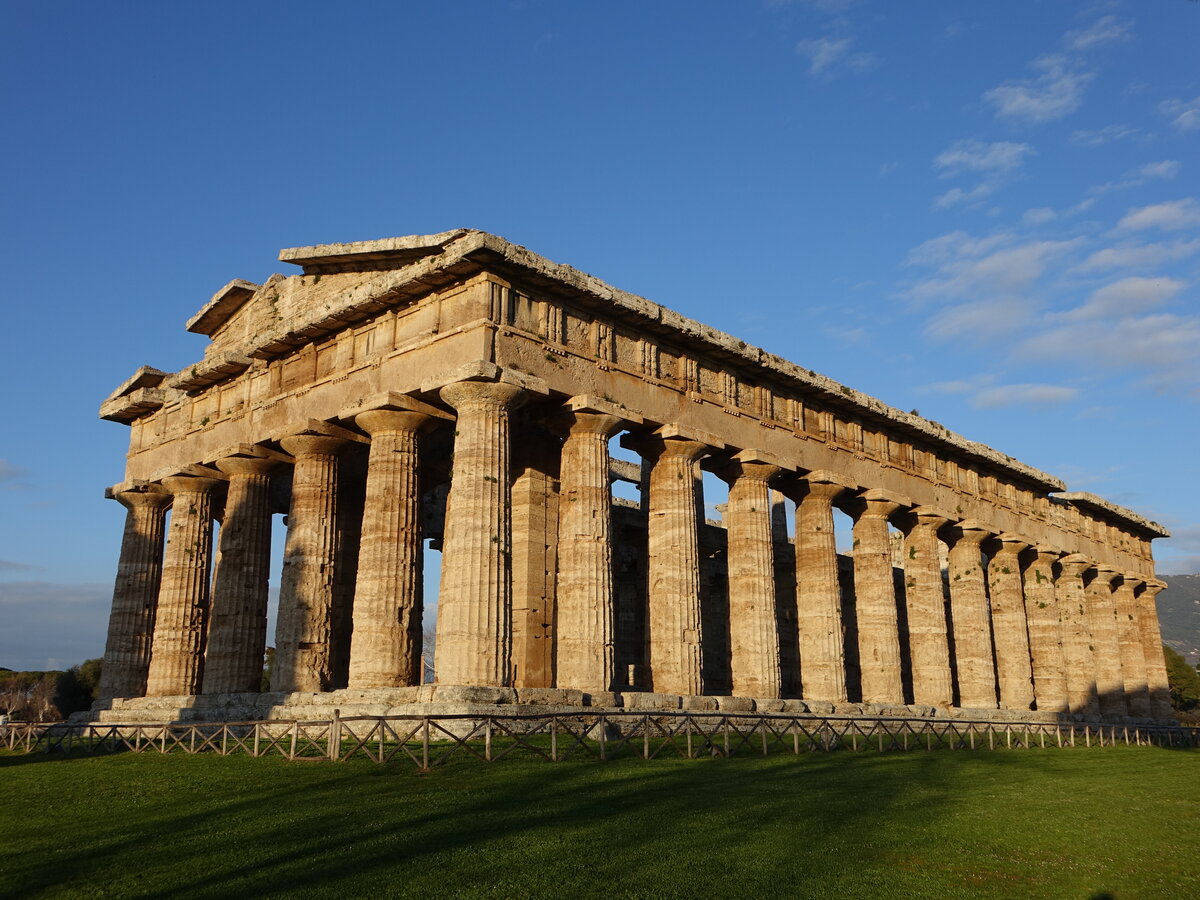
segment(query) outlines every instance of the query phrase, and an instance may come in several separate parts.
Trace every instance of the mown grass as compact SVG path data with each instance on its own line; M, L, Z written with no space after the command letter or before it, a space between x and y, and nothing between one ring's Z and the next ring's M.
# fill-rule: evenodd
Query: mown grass
M296 762L269 758L136 754L68 758L0 753L0 894L6 897L812 897L1199 897L1200 893L1200 751L1121 747L1099 749L881 754L844 753L695 760L627 758L608 763L456 760L426 775L407 764Z

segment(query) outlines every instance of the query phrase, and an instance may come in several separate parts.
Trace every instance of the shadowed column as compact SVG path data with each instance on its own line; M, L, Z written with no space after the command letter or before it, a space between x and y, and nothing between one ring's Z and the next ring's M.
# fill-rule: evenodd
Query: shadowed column
M421 683L420 665L422 633L420 492L418 465L419 433L432 421L428 415L411 411L378 409L356 415L354 422L371 436L354 600L348 687L358 689L416 685Z
M1028 629L1036 709L1042 711L1065 712L1069 707L1060 615L1055 592L1053 566L1061 554L1057 550L1039 545L1031 551L1033 558L1023 572L1023 588Z
M779 698L781 684L774 570L774 546L771 517L770 479L779 473L779 468L766 462L753 451L742 451L717 473L730 485L725 513L728 540L727 557L732 686L732 695L744 697Z
M981 543L991 535L988 530L975 521L963 521L943 529L943 535L949 547L948 568L956 667L960 707L991 709L998 707L988 601L982 558Z
M224 484L219 479L180 476L163 479L162 486L174 496L164 558L146 692L148 697L198 694L201 682L206 624L209 602L209 584L213 528L213 493Z
M1161 580L1148 580L1143 590L1137 597L1139 623L1145 660L1152 715L1159 719L1174 719L1174 711L1172 707L1159 621L1155 601L1158 594L1167 586Z
M795 521L797 626L802 697L843 703L847 698L844 641L833 507L833 501L855 487L828 472L816 471L791 485L786 485L796 503Z
M1029 640L1019 556L1031 544L1015 535L1003 533L984 547L989 553L988 574L992 627L994 637L1000 708L1018 710L1030 710L1034 700Z
M216 467L229 476L225 513L219 535L218 560L214 574L203 679L203 693L211 694L260 691L266 641L271 536L270 472L277 462L268 459L231 457L217 462Z
M944 587L940 562L938 531L950 521L950 515L929 507L917 507L901 519L900 523L905 532L903 555L907 617L913 684L913 703L947 708L953 704L953 691L950 665Z
M904 704L902 680L897 606L888 518L903 506L911 505L906 501L891 498L872 488L846 504L844 508L854 518L853 537L854 582L862 697L864 703Z
M1112 716L1126 715L1128 711L1124 696L1124 680L1121 665L1121 654L1113 594L1114 580L1120 576L1116 570L1106 566L1096 566L1095 575L1086 585L1085 589L1095 666L1099 707L1102 714Z
M1055 583L1056 597L1063 629L1063 645L1070 712L1099 715L1099 708L1096 689L1096 674L1082 576L1091 565L1091 561L1080 554L1070 554L1059 561L1060 573Z
M592 691L607 691L613 688L615 616L612 563L610 464L608 442L623 424L603 403L579 397L556 424L566 434L561 454L556 599L556 687Z
M510 412L522 397L523 389L508 383L467 381L444 386L439 396L457 411L452 479L447 505L437 624L436 678L440 684L508 686L512 680L511 650L512 646Z
M110 495L127 510L107 635L98 699L137 697L145 694L163 560L164 524L166 511L171 502L171 495L155 484L143 489L115 491Z
M1114 598L1119 639L1124 690L1129 714L1138 717L1150 717L1152 713L1146 673L1145 657L1143 651L1136 596L1137 590L1144 584L1144 580L1131 576L1124 576L1114 592Z
M648 548L648 613L650 681L654 692L693 695L702 693L700 570L697 523L696 462L711 450L707 444L661 430L635 442L652 463L649 482Z
M347 444L343 439L319 435L300 435L280 441L284 450L295 458L280 592L272 691L291 692L317 692L331 690L337 562L340 545L337 519L338 455Z

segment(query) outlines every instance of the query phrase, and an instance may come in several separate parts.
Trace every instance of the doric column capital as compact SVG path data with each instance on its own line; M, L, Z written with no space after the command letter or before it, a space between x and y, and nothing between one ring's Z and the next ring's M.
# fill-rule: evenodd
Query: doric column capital
M740 479L767 483L784 469L774 460L755 450L746 450L738 453L713 469L714 473L731 485Z
M281 439L280 444L286 453L296 457L336 456L348 443L346 439L323 435L303 434Z
M1072 553L1062 557L1058 561L1062 569L1063 575L1069 577L1081 577L1084 572L1092 566L1092 561L1087 557L1077 553Z
M989 556L1014 558L1032 546L1030 542L1021 536L1008 532L1004 532L985 541L983 547Z
M1145 581L1144 587L1141 596L1149 596L1152 600L1159 593L1167 587L1166 583L1157 579L1150 579Z
M980 545L989 538L994 536L994 532L981 522L969 519L956 522L949 523L940 530L939 535L946 543L953 546L958 544L971 545Z
M942 528L953 519L951 514L935 507L927 506L917 506L896 517L896 524L905 534L917 529L929 529L936 531Z
M115 500L127 509L156 510L170 505L172 498L172 494L159 485L151 483L146 485L128 489L107 491L106 495Z
M231 476L243 476L268 475L274 467L278 465L279 461L273 458L240 457L228 457L217 461L213 464L222 472Z
M1123 586L1135 593L1146 583L1145 579L1139 576L1131 575L1123 575Z
M785 479L780 488L785 495L799 504L810 497L830 503L849 491L857 490L858 485L847 477L825 470L815 470L801 477Z
M226 483L220 479L195 476L180 475L162 479L161 485L173 496L189 493L205 493L218 489Z
M667 424L649 432L631 433L622 437L621 446L631 449L652 460L663 458L673 458L694 462L726 446L714 435L673 424Z
M588 395L577 395L568 399L558 413L552 416L549 425L563 437L572 434L590 434L609 438L623 427L640 425L643 421L641 416L608 400Z
M868 489L863 491L856 496L848 499L841 504L842 510L855 519L868 518L888 519L900 510L913 505L912 501L905 497L888 493L878 489Z
M508 409L518 406L526 393L526 389L518 385L505 382L475 381L461 381L442 386L438 393L443 401L460 412L465 408L491 407L495 408Z
M357 414L353 419L356 425L372 437L382 434L413 433L426 429L436 421L433 417L422 412L388 409L376 409Z
M1114 581L1121 575L1116 569L1106 565L1098 565L1093 567L1096 573L1089 584L1098 584L1112 590Z

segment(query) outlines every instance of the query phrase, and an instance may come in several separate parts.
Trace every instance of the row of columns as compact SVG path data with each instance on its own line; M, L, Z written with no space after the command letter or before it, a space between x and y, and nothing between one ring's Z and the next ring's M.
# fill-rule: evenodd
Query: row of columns
M823 472L796 477L753 450L725 456L716 440L667 427L626 437L648 463L647 681L656 692L703 694L697 471L700 459L717 454L715 470L730 485L727 508L730 659L734 695L771 699L782 692L771 502L773 487L795 500L796 620L803 697L839 702L849 695L833 511L836 505L853 517L853 571L859 680L863 702L903 704L902 641L907 641L913 703L1163 716L1170 712L1154 598L1161 587L1028 542ZM270 530L269 477L276 460L243 455L216 462L225 479L177 476L148 489L117 494L128 510L102 685L106 697L257 691L265 642ZM527 393L516 384L468 380L442 387L439 397L456 412L451 487L447 503L437 624L439 682L508 685L512 677L512 522L509 417ZM349 652L349 687L370 689L420 682L420 437L435 417L417 405L360 412L353 421L370 439ZM615 671L609 439L641 420L605 401L574 397L551 423L563 439L559 498L555 628L557 687L594 691L619 687ZM345 438L305 433L280 442L294 461L272 690L320 691L332 688L334 636L339 620L338 460ZM216 566L209 586L214 496L227 484ZM903 598L897 594L889 523L903 530ZM938 550L939 540L949 544L948 608ZM163 553L163 520L168 504L173 512ZM901 632L899 601L908 626Z

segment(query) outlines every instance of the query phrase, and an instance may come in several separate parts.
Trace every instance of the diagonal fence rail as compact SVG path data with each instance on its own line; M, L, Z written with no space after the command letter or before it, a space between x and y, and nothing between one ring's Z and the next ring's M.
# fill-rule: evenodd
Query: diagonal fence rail
M427 771L460 758L491 762L518 757L557 762L573 759L611 760L626 757L645 759L755 756L776 754L1063 749L1123 745L1200 748L1200 728L1190 726L999 722L978 720L665 711L628 712L584 714L434 715L334 718L326 720L142 724L0 724L0 746L14 752L53 754L125 752L276 756L295 761L368 759L378 763L399 762Z

